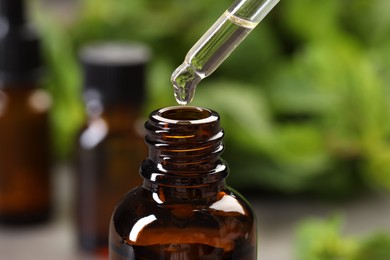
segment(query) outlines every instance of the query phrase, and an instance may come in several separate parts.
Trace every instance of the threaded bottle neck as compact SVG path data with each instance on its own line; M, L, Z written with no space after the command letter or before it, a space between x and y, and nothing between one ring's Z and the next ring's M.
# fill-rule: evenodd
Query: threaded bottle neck
M220 158L223 148L222 138L224 134L220 124L220 117L216 112L204 108L196 107L183 106L181 107L171 107L165 108L152 112L145 126L147 133L145 139L149 147L149 156L148 160L144 161L141 173L147 179L155 180L159 178L166 181L168 185L174 179L177 184L179 183L187 185L199 185L205 181L206 183L220 180L227 176L227 172L226 165ZM152 175L145 173L150 172L150 168L154 168ZM181 177L180 181L176 179L179 175Z

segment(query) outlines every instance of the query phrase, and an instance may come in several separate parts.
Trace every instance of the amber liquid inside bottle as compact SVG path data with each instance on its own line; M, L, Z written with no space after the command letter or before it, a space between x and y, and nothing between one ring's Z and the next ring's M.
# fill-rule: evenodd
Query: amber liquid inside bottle
M145 139L149 147L149 157L141 165L141 174L144 179L143 185L131 190L119 204L113 214L110 229L110 251L109 255L111 260L128 259L247 259L256 259L256 226L254 214L248 202L240 195L227 186L225 180L228 174L227 164L219 157L223 150L222 139L223 135L218 114L207 109L195 107L170 107L153 112L145 125L147 132Z
M139 165L147 153L142 136L137 127L139 116L138 109L128 105L118 104L112 104L105 107L102 114L98 116L91 116L87 125L82 132L78 141L77 172L78 181L77 212L79 244L84 251L101 255L108 255L108 229L112 211L119 200L125 195L128 190L141 184L142 180L139 174Z
M22 86L11 86L0 91L0 224L15 225L31 224L43 222L49 218L51 206L50 179L49 127L48 110L50 106L50 98L44 91Z

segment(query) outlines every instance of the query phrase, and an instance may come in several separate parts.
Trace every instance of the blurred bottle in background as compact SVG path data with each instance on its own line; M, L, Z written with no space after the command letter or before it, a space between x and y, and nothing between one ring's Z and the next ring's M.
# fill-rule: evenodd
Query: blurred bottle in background
M51 98L46 92L38 87L42 74L42 63L40 55L40 45L39 37L26 20L24 0L0 0L0 224L17 226L21 225L42 223L49 220L51 211L50 165L49 122L48 112L51 105Z
M108 231L111 214L116 204L125 194L131 188L140 184L139 165L147 153L143 138L143 121L141 117L141 111L145 95L145 69L150 56L148 48L144 45L131 43L97 43L83 47L80 56L84 74L84 97L87 116L87 122L78 139L78 148L76 164L76 171L78 183L77 207L78 231L80 247L85 251L102 255L108 254Z

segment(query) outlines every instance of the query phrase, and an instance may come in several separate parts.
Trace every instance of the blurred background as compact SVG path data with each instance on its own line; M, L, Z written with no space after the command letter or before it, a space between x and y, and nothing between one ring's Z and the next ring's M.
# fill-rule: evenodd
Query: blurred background
M201 82L192 104L211 108L220 113L226 134L224 158L230 165L229 184L244 194L253 204L259 218L259 259L286 260L294 259L301 260L383 260L390 259L390 151L390 88L387 83L390 78L390 0L296 0L281 2L218 69L213 75ZM232 1L130 0L29 0L30 16L42 38L42 47L46 71L43 86L52 95L53 105L50 116L53 135L55 198L57 202L55 218L50 224L36 229L18 230L0 229L0 256L5 255L5 259L22 259L23 253L20 249L33 244L27 255L32 259L83 259L84 254L78 253L73 222L74 178L71 166L74 155L75 140L86 117L81 93L83 82L78 54L83 45L99 41L141 42L151 49L151 58L147 69L146 96L140 117L146 118L151 111L161 107L176 105L169 76L183 60L186 53L215 20L231 5Z

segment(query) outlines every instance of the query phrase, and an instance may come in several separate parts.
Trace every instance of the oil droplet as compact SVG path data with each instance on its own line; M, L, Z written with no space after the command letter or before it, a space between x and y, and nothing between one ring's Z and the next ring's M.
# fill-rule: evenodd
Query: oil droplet
M192 100L194 96L197 85L202 79L190 65L185 62L179 66L172 75L171 81L174 87L174 92L176 101L181 105L185 105L189 104Z

